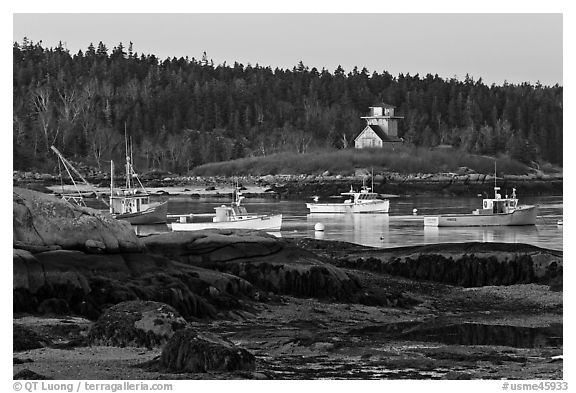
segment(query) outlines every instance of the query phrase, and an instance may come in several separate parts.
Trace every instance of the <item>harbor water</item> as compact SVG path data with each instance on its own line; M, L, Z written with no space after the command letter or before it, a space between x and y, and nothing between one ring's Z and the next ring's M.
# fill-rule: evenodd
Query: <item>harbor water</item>
M468 198L446 197L439 197L399 197L390 199L390 209L388 214L309 214L305 203L310 201L255 199L245 199L242 204L252 213L283 213L282 231L275 235L290 238L308 237L319 239L343 241L369 246L384 248L439 243L468 242L496 242L523 243L556 250L563 250L563 226L559 223L563 216L563 203L562 196L520 198L520 204L538 204L538 218L535 226L508 227L462 227L450 228L424 227L423 222L424 215L455 213L469 213L481 206L481 197ZM214 213L214 208L231 202L224 198L193 199L187 196L170 196L168 210L169 214L199 214ZM168 231L167 225L147 225L135 227L139 236ZM319 223L323 224L325 231L316 231L315 226Z

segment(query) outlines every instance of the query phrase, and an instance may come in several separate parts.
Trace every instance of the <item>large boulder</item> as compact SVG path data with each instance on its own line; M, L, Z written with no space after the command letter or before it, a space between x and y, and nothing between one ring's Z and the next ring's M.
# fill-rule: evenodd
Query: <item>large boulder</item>
M188 328L177 332L168 342L163 349L160 359L160 366L167 371L179 373L187 372L194 373L203 373L212 371L221 372L226 372L242 370L245 371L251 371L255 369L255 357L249 352L244 349L238 347L229 341L219 337L213 334L200 332L192 328Z
M14 187L13 192L13 241L16 248L52 247L56 246L61 248L101 253L133 252L142 250L142 245L129 223L115 219L108 214L102 213L97 210L73 205L57 197L26 189Z
M142 240L149 252L160 254L167 257L175 257L182 261L199 266L211 266L215 263L228 261L236 259L254 257L265 257L276 253L283 249L284 245L282 241L274 236L262 231L252 230L241 230L212 229L206 230L184 232L172 232L148 236Z
M239 300L252 298L254 294L253 286L246 281L232 275L176 262L161 256L154 256L144 253L102 254L88 254L80 251L62 250L44 252L33 254L24 250L14 249L13 264L13 312L33 312L67 310L90 319L97 319L103 310L123 301L134 300L149 300L162 302L170 305L186 318L214 317L219 310L239 308ZM46 307L51 305L58 307Z
M130 346L150 348L164 344L173 336L176 331L183 329L187 326L186 320L172 307L163 303L151 301L126 301L118 304L105 311L95 323L89 333L89 340L92 344L123 347Z
M28 328L24 326L17 324L13 324L13 351L16 352L23 351L45 347L50 345L51 341L47 338L42 336Z
M232 274L245 280L264 291L282 294L310 297L328 298L340 300L350 300L359 288L359 284L342 270L332 265L315 254L261 231L245 230L205 230L192 232L175 232L149 236L142 241L151 253L158 253L187 264L200 266Z

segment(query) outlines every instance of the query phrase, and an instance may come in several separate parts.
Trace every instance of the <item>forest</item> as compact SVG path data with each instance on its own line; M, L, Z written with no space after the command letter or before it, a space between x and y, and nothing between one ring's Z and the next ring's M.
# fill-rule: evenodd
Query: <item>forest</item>
M73 55L61 44L54 48L44 48L41 41L35 43L26 38L13 44L13 170L53 171L58 161L49 146L54 145L69 159L106 171L111 159L123 161L126 134L132 143L135 165L141 170L157 169L183 174L202 164L283 153L305 153L353 148L355 138L365 125L360 117L366 115L370 106L382 102L396 106L396 114L405 118L399 122L399 134L406 143L422 148L449 145L462 151L482 155L505 155L527 164L542 163L562 164L562 125L563 89L560 85L520 84L487 85L480 79L444 79L432 74L418 75L401 74L394 76L384 70L370 73L366 68L345 70L340 66L333 71L311 68L300 62L291 69L273 68L256 64L216 64L204 53L198 58L169 58L162 60L151 54L137 54L130 42L127 48L121 43L111 49L101 42Z

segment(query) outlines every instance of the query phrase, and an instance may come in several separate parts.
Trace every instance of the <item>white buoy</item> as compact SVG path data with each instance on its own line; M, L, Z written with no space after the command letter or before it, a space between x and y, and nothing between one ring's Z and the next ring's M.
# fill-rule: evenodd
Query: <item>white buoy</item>
M325 229L325 225L322 223L316 223L314 227L315 231L323 232Z
M412 212L414 214L412 215L417 215L418 209L414 208Z

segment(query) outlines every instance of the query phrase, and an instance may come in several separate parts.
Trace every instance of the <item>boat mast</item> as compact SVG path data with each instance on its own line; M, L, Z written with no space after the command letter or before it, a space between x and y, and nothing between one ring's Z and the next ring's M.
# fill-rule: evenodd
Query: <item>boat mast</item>
M497 170L496 168L497 162L495 159L494 164L495 171L494 174L494 184L495 182L494 189L494 194L495 192L494 198L497 199L498 199L498 195L497 191L501 188L497 187Z
M126 186L127 190L131 190L130 177L130 159L128 149L128 140L126 126L126 121L125 123L125 152L126 162L125 166L126 174Z
M110 204L109 211L110 209L110 214L113 214L114 212L113 206L113 202L112 198L114 194L114 164L112 159L110 162L111 166L110 183Z
M89 187L94 193L94 194L104 202L104 204L108 204L105 200L99 196L97 191L82 175L61 153L56 147L52 145L51 148L54 153L58 156L66 170L72 181L79 195L81 195L79 190L70 171L71 170L83 181L85 185Z

